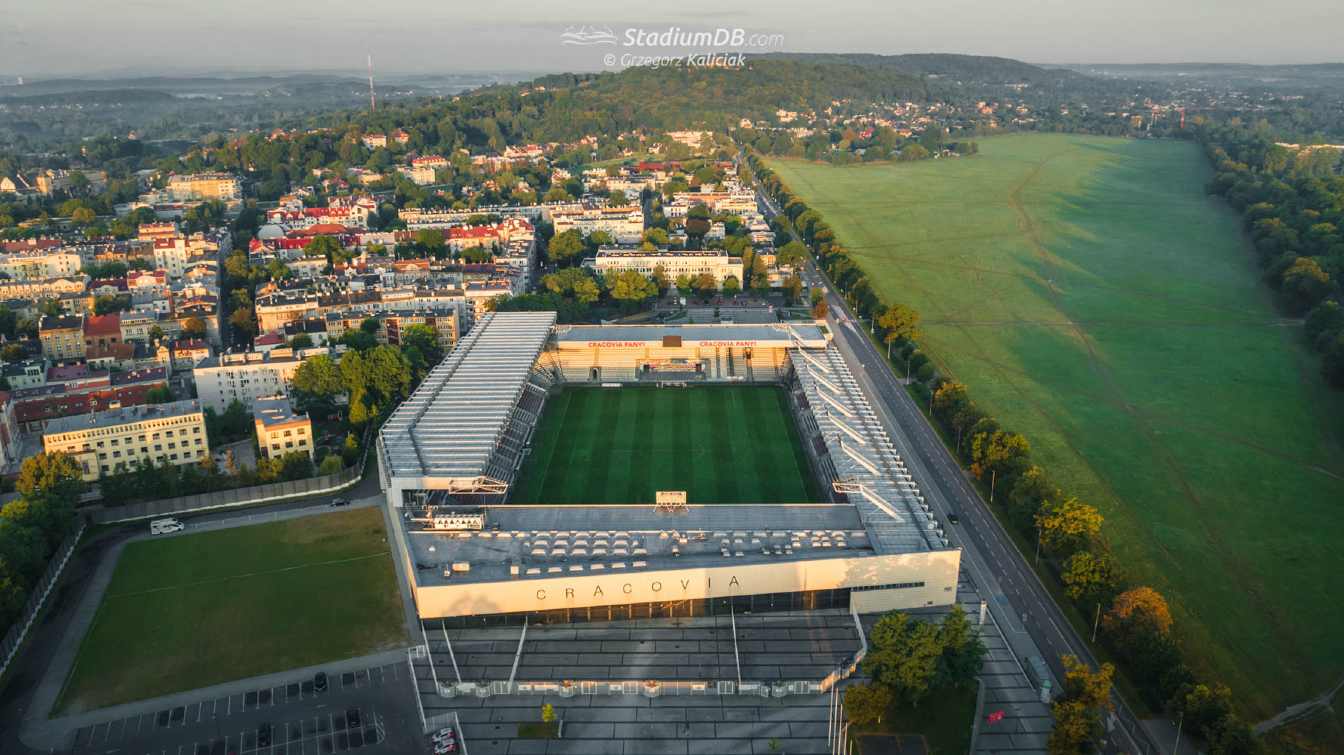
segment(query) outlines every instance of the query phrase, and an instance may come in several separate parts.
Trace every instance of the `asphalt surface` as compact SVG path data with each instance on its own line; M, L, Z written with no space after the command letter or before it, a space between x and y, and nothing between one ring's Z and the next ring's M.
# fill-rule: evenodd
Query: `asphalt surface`
M876 406L892 438L935 511L944 522L950 512L959 515L960 523L949 528L949 540L963 548L963 562L989 601L991 611L1012 642L1017 632L1027 633L1058 680L1063 678L1062 655L1072 654L1097 667L1097 660L1085 641L1074 630L999 521L995 517L913 399L888 366L884 355L861 329L863 325L821 270L809 259L804 282L825 292L829 309L828 322L835 336L834 342ZM1113 738L1132 751L1157 753L1158 749L1120 694L1113 692L1117 730ZM766 216L772 217L779 211L758 187L758 196Z
M324 755L337 752L416 752L424 750L413 679L408 665L402 661L330 676L326 692L316 693L311 675L295 676L288 682L220 697L206 696L161 710L102 721L76 730L69 753L129 753L195 755L199 753L220 753L286 755Z

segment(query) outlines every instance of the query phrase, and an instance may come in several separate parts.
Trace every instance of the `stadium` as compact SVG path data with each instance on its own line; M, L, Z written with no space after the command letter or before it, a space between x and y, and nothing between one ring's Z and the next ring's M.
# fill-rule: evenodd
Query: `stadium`
M487 313L388 420L378 436L379 469L389 508L393 545L421 619L462 627L525 622L552 624L839 608L855 614L950 605L954 601L961 550L952 548L826 330L818 323L683 325L557 325L555 313Z

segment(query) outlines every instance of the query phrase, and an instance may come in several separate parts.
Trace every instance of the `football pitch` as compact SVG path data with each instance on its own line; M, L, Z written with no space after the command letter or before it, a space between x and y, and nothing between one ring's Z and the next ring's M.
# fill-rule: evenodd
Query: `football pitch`
M379 507L370 507L249 526L131 542L124 550L56 706L60 713L73 713L278 671L345 659L406 644L403 610Z
M1265 715L1331 687L1344 672L1344 607L1336 588L1344 560L1336 542L1344 493L1343 402L1323 386L1317 360L1303 346L1300 325L1278 315L1255 267L1237 215L1203 191L1212 173L1200 148L1190 142L1039 134L985 138L976 157L842 167L792 160L769 161L786 184L823 215L887 302L910 304L922 314L921 343L945 374L967 384L971 395L993 416L1030 439L1034 457L1064 489L1101 508L1117 562L1134 578L1167 594L1182 642L1197 667L1230 684L1249 717Z
M776 386L734 386L587 388L568 388L550 397L509 503L652 504L658 490L686 490L690 504L733 503L792 503L816 501L814 484L783 390Z

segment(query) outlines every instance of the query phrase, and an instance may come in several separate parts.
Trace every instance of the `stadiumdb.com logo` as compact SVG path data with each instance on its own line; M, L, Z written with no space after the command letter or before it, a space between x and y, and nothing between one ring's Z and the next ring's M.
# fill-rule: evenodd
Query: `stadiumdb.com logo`
M584 46L605 45L617 45L617 37L610 27L585 25L577 27L567 27L561 35L562 43L566 45Z

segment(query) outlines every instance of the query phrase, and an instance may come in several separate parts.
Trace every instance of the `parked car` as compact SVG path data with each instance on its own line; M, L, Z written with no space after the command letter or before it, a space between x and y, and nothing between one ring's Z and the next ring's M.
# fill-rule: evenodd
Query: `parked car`
M948 516L948 520L950 524L959 524L959 517L957 513L949 511Z
M331 499L330 506L335 507L347 506L350 502L348 499L340 497Z
M353 729L359 728L361 725L360 712L358 708L352 707L347 710L346 715L348 728Z
M151 521L150 526L150 533L156 535L169 534L181 531L185 529L185 525L179 520L170 517Z

